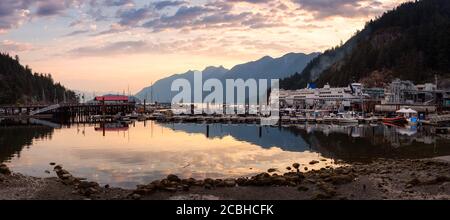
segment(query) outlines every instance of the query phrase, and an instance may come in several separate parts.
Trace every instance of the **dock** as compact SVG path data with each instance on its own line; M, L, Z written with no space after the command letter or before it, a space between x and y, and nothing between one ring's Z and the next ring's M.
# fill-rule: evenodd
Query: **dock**
M57 114L76 115L101 115L99 114L113 115L119 113L130 113L135 110L135 103L119 103L111 104L99 103L93 104L71 103L61 103L57 104L43 104L21 105L0 105L0 118L38 118L43 116L41 115L53 115Z

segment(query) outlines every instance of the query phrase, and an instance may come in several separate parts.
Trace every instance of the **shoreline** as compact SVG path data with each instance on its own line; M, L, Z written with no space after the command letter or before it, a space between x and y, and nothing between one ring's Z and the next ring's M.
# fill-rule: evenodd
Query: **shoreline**
M314 170L303 173L297 171L304 168L293 164L291 171L283 174L275 173L263 173L247 178L225 179L206 179L202 180L188 179L181 179L174 175L169 175L167 178L144 185L139 185L133 190L109 187L109 185L101 186L97 183L86 181L82 178L74 177L60 165L55 166L54 170L58 177L42 178L32 177L10 172L6 165L0 165L0 200L317 200L327 199L336 200L399 200L422 199L433 200L450 199L450 157L445 157L431 159L413 160L403 160L381 159L367 164L355 163L336 168L324 168L320 170Z

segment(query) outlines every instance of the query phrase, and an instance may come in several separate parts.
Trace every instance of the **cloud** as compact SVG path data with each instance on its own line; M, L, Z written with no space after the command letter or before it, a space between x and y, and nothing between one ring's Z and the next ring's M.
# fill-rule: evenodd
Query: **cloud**
M150 7L146 6L147 7L137 8L139 9L134 8L122 10L117 11L117 16L120 20L118 23L124 26L135 26L141 21L145 19L147 19L155 15Z
M383 4L376 0L293 0L294 3L297 3L300 7L302 9L313 14L315 18L320 19L336 16L345 17L364 17L373 15L381 13L384 9L380 8Z
M13 53L28 51L33 50L34 48L31 44L27 43L16 42L14 41L8 40L4 40L0 42L0 50L3 51L11 53L15 52Z
M263 4L271 2L273 2L273 0L228 0L228 2L238 2L243 3L241 2L256 4Z
M120 41L116 42L108 43L104 45L100 46L94 46L82 47L69 51L69 54L76 56L99 56L125 54L133 54L147 52L152 49L153 45L151 45L144 41Z
M134 1L132 0L105 0L104 5L109 6L123 6L127 5L128 6L132 6L134 5Z
M68 34L64 35L64 37L70 37L80 35L87 33L91 32L89 31L91 30L77 30L75 31L74 31Z
M37 17L37 18L42 17L61 15L69 8L79 8L81 5L96 0L1 0L0 7L0 33L5 32L11 29L16 28L32 18Z
M98 33L93 34L92 36L98 36L112 34L123 32L129 30L130 28L117 23L112 23L114 24L111 24L108 30L105 30Z
M161 10L168 7L172 7L179 6L187 4L187 2L185 1L160 1L152 4L155 9L160 10Z
M214 3L207 4L203 6L182 6L172 15L163 15L157 18L144 23L143 27L149 28L156 32L163 31L169 29L188 29L233 27L250 28L259 28L279 26L283 25L281 21L273 18L267 14L250 12L239 12L237 13L232 10L233 6L228 3L218 1Z
M67 8L66 3L66 2L58 0L48 0L44 1L39 1L37 4L37 6L36 15L41 16L51 16L60 14Z
M2 0L0 4L0 34L5 32L10 29L15 28L19 26L26 21L29 17L30 12L28 8L27 2L14 0Z

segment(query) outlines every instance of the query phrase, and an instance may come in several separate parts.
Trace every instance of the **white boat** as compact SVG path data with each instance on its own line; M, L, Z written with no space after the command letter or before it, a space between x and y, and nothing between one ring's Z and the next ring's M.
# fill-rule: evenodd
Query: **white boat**
M138 119L140 115L138 113L134 112L126 116L129 117L131 119Z
M336 119L335 115L333 113L332 115L324 116L323 118L323 122L326 123L331 123L335 121Z
M154 118L156 120L161 120L165 119L165 115L161 113L153 113L151 117L152 118Z
M346 113L339 113L337 118L336 119L337 123L344 124L351 123L355 123L357 124L359 122L357 118L356 118L352 112L348 112Z
M281 118L281 122L284 123L290 123L291 121L291 117L289 116L282 116Z

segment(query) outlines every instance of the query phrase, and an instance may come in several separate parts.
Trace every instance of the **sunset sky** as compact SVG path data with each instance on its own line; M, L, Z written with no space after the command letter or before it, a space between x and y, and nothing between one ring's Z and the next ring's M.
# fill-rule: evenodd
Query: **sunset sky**
M290 52L320 52L347 39L357 30L363 28L365 22L407 0L201 0L188 1L176 0L52 0L0 0L0 51L20 55L22 63L30 66L34 71L52 74L55 79L72 89L92 92L123 91L129 88L134 93L160 78L192 69L201 70L211 65L229 68L237 64L254 60L266 55L277 57Z

